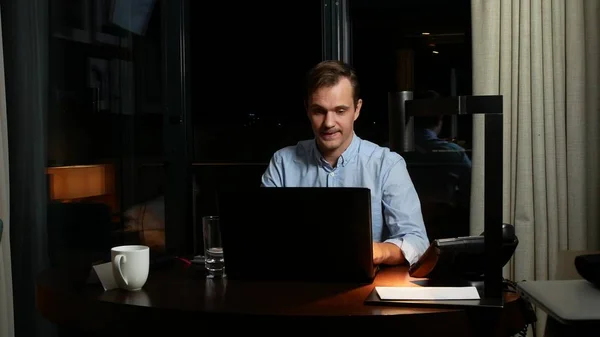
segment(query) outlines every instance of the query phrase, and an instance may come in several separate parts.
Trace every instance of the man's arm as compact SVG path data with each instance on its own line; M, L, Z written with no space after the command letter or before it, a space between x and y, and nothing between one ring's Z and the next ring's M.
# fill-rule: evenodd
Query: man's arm
M411 265L416 262L429 246L429 242L423 220L419 198L406 168L405 160L401 159L392 166L392 167L384 178L382 201L384 218L389 230L389 238L382 243L376 243L374 247L374 260L380 259L382 264L400 264L406 261ZM377 255L379 249L380 255Z
M388 242L378 243L380 242L373 242L373 261L376 265L380 264L395 265L404 263L405 259L403 254L401 250L396 244Z
M282 159L279 153L276 152L272 157L268 166L261 178L261 187L283 187L283 172Z

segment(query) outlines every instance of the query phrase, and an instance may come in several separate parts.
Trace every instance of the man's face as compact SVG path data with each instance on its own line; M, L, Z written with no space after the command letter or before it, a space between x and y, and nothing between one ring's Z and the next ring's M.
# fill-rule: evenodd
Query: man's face
M319 147L324 156L340 156L349 145L352 139L354 121L358 118L363 100L359 100L355 106L353 98L353 89L350 81L346 78L342 78L337 84L331 87L324 87L317 90L309 99L307 109L308 116Z

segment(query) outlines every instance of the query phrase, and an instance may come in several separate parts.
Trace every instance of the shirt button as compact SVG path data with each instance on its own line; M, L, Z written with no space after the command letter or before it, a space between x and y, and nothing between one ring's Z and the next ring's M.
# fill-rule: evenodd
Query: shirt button
M334 177L335 175L334 171L333 173L332 171L330 174L331 177Z

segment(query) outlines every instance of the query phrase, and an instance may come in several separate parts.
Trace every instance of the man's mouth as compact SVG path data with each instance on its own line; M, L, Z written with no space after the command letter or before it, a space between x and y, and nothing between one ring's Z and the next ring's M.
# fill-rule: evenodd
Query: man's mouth
M323 132L321 133L321 137L325 140L331 140L335 138L339 133L338 131L334 131L332 132Z

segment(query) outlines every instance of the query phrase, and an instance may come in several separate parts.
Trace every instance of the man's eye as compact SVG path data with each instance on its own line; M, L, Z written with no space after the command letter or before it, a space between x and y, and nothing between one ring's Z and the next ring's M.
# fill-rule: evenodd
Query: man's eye
M346 110L342 109L341 109L337 111L338 114L342 114L346 112Z

